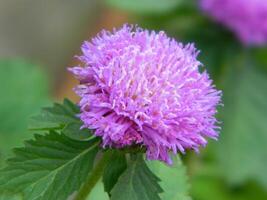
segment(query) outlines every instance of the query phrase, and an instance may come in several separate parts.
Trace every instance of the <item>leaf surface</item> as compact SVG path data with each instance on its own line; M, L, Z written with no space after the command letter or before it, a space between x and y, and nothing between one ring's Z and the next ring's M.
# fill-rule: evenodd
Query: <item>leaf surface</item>
M92 134L90 130L86 128L81 129L83 123L82 123L77 115L79 114L79 110L78 106L67 99L64 99L63 103L62 104L56 103L51 107L47 107L42 109L41 114L40 114L31 118L29 129L33 131L40 131L38 132L53 130L58 130L62 132L64 134L72 139L81 141L83 140L87 140L91 138Z
M129 162L126 170L119 178L117 183L114 187L111 192L111 200L141 200L139 199L146 200L160 200L159 193L163 192L163 191L158 183L160 181L158 177L152 173L146 164L142 156L140 155L133 155L130 162Z
M229 182L235 184L240 184L245 181L250 180L257 180L267 187L267 174L265 173L267 164L267 109L267 75L254 61L250 54L242 54L239 58L231 59L227 64L229 69L226 73L226 78L224 82L224 106L222 114L223 116L223 125L220 141L216 146L218 148L217 155L220 163L221 171L226 177Z
M24 148L19 148L15 149L15 157L9 160L7 167L0 171L0 191L23 192L24 194L24 198L28 200L66 200L67 197L75 191L78 190L92 168L96 154L98 150L98 141L96 138L85 142L72 140L62 134L52 131L48 134L44 135L35 135L35 139L26 142Z
M127 166L126 158L124 153L114 150L111 152L111 156L110 157L109 162L105 168L103 175L103 179L104 187L105 191L109 194L116 183L117 183L118 179L122 173L126 170Z
M182 163L182 162L178 156L173 156L172 161L173 159L173 165L169 166L164 163L157 161L147 161L148 165L154 174L156 174L161 180L160 185L164 191L164 192L160 194L162 200L189 200L191 199L188 194L189 189L188 178L186 172L185 166Z
M23 140L31 138L31 134L27 133L28 118L37 112L44 105L48 103L49 99L49 88L48 79L46 75L39 66L18 59L14 60L8 60L0 60L0 73L1 87L0 110L0 168L5 164L4 160L11 154L11 149L16 146L21 145Z

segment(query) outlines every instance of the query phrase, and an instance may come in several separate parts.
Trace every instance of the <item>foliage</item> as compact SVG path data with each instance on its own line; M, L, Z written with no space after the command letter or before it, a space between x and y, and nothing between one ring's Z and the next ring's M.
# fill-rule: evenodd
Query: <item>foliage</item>
M164 192L161 188L158 183L160 179L154 175L146 165L142 155L132 155L130 159L131 159L129 165L124 173L119 178L117 183L114 187L111 192L111 200L122 200L126 199L131 200L137 200L141 199L146 200L160 200L159 193Z
M41 199L39 200L52 199L65 200L68 196L78 189L85 179L87 175L93 167L93 162L97 153L98 141L97 139L85 142L72 140L63 135L53 131L50 131L50 133L45 135L35 135L35 139L25 142L25 148L19 148L15 149L15 157L8 161L8 166L0 172L0 190L2 189L17 192L24 192L24 198L28 200Z
M186 173L186 169L179 157L173 157L173 164L172 166L168 166L163 163L162 163L155 161L149 161L148 164L150 168L161 180L160 185L164 191L165 192L160 194L162 200L177 200L175 199L184 200L188 200L192 199L190 198L188 193L189 189L188 178Z
M40 114L31 118L30 123L29 130L36 131L41 131L58 130L62 131L62 133L71 138L77 140L85 140L90 139L91 135L92 134L90 130L86 129L80 129L82 125L82 123L79 119L77 115L79 114L79 107L67 99L64 99L63 103L62 105L58 103L54 103L53 107L49 107L43 108Z
M187 155L185 162L189 169L192 179L192 194L194 199L219 199L223 200L234 199L265 199L267 194L266 179L267 181L265 170L267 166L267 150L266 146L267 140L267 128L266 124L267 116L267 87L267 50L266 46L258 47L242 46L232 33L220 24L218 24L207 17L199 10L197 0L183 0L172 9L162 13L154 13L154 15L145 15L136 11L131 17L135 17L135 23L141 24L145 28L165 31L171 36L183 42L194 42L197 48L201 50L199 58L214 80L216 85L223 91L223 102L224 106L219 110L219 117L222 125L221 136L216 144L214 142L210 143L207 150L201 152L201 156ZM121 7L121 9L130 10L130 8ZM201 175L205 171L205 176Z
M112 154L110 157L109 162L107 165L103 174L103 182L105 191L110 195L111 195L110 193L112 189L118 180L118 179L121 175L126 169L127 167L127 163L125 154L115 150L113 150Z
M20 200L43 199L59 200L64 199L76 199L76 195L86 183L89 176L97 170L97 164L101 154L109 155L98 180L92 181L97 183L96 188L89 194L88 199L108 199L115 200L124 199L135 200L139 199L186 200L190 199L203 200L232 200L267 199L267 177L265 172L267 165L267 122L267 47L255 48L241 45L233 34L219 24L214 22L200 12L197 6L197 0L168 0L164 1L140 0L106 0L107 4L126 11L130 13L133 20L145 28L160 30L164 30L171 36L183 42L195 42L196 47L201 50L199 58L214 80L216 85L223 91L223 103L218 116L222 124L221 136L218 142L209 142L208 148L204 150L198 155L192 153L182 157L185 167L181 162L180 158L174 158L174 165L170 166L154 161L145 161L141 155L131 151L120 151L112 149L102 149L100 144L101 140L93 135L93 131L86 129L80 129L82 122L78 119L79 109L77 105L66 99L62 104L56 103L51 107L44 108L40 114L31 119L29 129L36 134L32 140L26 140L24 148L18 148L14 150L15 155L0 172L0 199ZM19 60L13 61L6 60L0 62L0 75L2 83L2 95L0 101L0 165L3 164L3 158L10 154L10 148L21 144L22 140L33 137L25 131L28 117L36 112L41 106L48 103L48 81L43 72L36 66Z
M107 3L112 6L127 10L128 11L135 13L145 14L164 13L168 12L168 11L172 10L181 3L181 0L167 0L163 1L159 0L134 0L136 1L128 0L122 0L124 1L116 0L106 0Z
M21 60L0 60L0 70L1 88L2 94L0 100L0 107L1 111L0 120L1 121L0 132L7 134L19 132L26 128L28 118L33 112L37 112L41 105L45 105L43 104L46 103L48 94L48 84L47 78L41 69L32 64L30 64Z
M1 96L0 101L0 168L4 163L4 159L11 154L11 148L20 145L24 139L32 137L26 131L28 122L28 118L39 110L41 106L48 102L48 81L45 73L41 69L41 68L33 64L20 60L1 60L0 63Z
M218 156L222 170L229 183L240 184L247 180L257 180L267 188L267 177L265 171L267 164L267 153L266 149L267 135L267 111L267 75L257 64L249 52L247 52L230 59L225 65L234 66L226 71L223 85L224 87L224 100L225 108L223 114L224 129L223 130L220 143L217 145L218 149Z
M42 109L41 114L32 118L30 127L31 131L36 131L40 134L35 134L34 139L25 142L25 147L14 149L15 156L8 160L7 166L0 171L0 193L7 194L23 194L23 199L31 200L36 199L53 199L57 200L69 198L79 199L77 192L83 191L82 188L98 181L98 178L102 177L104 185L104 190L112 200L128 198L126 199L161 199L158 193L164 192L158 183L160 179L156 177L153 172L160 173L156 170L164 170L168 173L167 167L155 165L151 172L141 154L136 155L137 151L130 149L125 149L122 151L111 149L104 151L100 146L100 142L99 138L93 136L89 130L80 130L81 122L77 116L79 112L78 107L66 98L62 104L56 103L53 106ZM170 185L175 182L176 178L181 178L178 183L182 188L174 194L180 197L184 196L188 188L184 185L186 181L184 169L179 167L168 172L178 176L169 177L163 185L167 189L168 181ZM102 154L109 158L104 163L100 161L98 154ZM166 196L169 194L173 197L172 191L166 189ZM99 198L98 194L94 193L89 197L95 198ZM98 190L102 190L101 187L98 183ZM107 198L104 194L100 198ZM101 162L103 166L98 166ZM130 156L130 160L126 159ZM165 177L161 174L164 180ZM161 198L166 200L166 197Z
M263 188L261 187L257 184L253 182L248 183L241 187L229 187L221 178L217 177L213 177L206 175L198 175L193 178L192 183L195 186L192 191L192 195L196 197L195 199L200 200L215 200L213 199L220 200L241 200L262 199L266 199L267 195Z

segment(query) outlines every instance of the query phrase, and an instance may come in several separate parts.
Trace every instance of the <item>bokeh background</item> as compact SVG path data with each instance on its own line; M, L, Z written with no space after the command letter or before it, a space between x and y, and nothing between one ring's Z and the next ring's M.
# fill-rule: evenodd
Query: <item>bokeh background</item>
M182 189L177 176L177 188L174 181L172 185L172 190L186 190L185 197L177 197L177 200L191 198L197 200L262 200L267 199L267 46L248 48L239 43L232 33L210 19L198 9L196 0L72 0L0 0L0 81L1 85L0 112L0 167L5 166L5 159L12 154L11 149L22 145L24 140L33 136L26 130L29 117L37 113L41 107L49 105L54 101L62 101L65 96L74 101L78 100L72 89L76 83L72 76L67 72L66 68L78 64L73 55L80 54L80 45L84 40L88 40L101 30L120 26L125 23L138 24L144 28L159 30L165 30L167 34L183 42L194 42L201 51L199 58L206 67L218 88L224 91L224 107L220 108L219 117L222 124L222 131L218 141L210 141L209 146L198 154L190 152L182 157L188 178L188 184ZM100 183L89 197L94 200L108 200ZM166 174L169 178L173 178L171 174Z

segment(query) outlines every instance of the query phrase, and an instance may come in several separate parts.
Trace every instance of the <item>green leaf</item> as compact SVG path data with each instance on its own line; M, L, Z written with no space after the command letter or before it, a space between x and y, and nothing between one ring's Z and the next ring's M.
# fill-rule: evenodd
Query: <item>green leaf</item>
M267 160L267 150L266 146L267 140L267 80L267 74L262 71L256 64L250 54L246 53L237 58L233 56L227 61L228 71L225 72L226 76L224 83L224 108L222 109L223 113L223 124L224 124L219 142L216 146L218 149L218 156L220 163L221 171L226 177L229 182L233 184L241 184L245 181L250 180L256 180L263 184L267 189L267 176L266 172Z
M111 192L111 200L141 200L139 199L146 200L160 200L159 193L164 192L161 188L158 183L160 181L159 178L154 175L147 166L142 156L143 155L132 155L131 159L128 164L126 171L120 176L117 183L114 187Z
M251 50L252 54L253 57L255 62L258 67L266 72L267 70L267 57L266 59L267 53L267 47L265 46L260 48L255 48Z
M81 141L86 140L88 140L92 138L93 136L91 130L90 130L86 128L81 129L82 123L80 122L75 122L77 123L72 123L66 124L65 128L62 131L63 134L72 139Z
M63 104L56 103L51 107L43 108L40 115L33 117L32 118L30 124L29 129L35 131L61 130L63 134L64 134L70 138L76 140L87 140L91 138L92 134L90 130L86 128L82 129L81 128L83 124L77 116L79 112L79 110L78 106L73 103L69 100L65 98Z
M7 192L1 192L0 195L0 200L22 200L22 198L23 200L22 195L18 194L14 195L16 194L11 194Z
M0 114L0 133L14 133L21 132L21 130L26 130L28 121L28 117L39 109L42 104L47 103L48 91L48 83L47 78L43 72L39 67L32 64L17 60L13 61L9 60L0 60L0 77L1 83Z
M111 154L109 162L106 167L103 174L103 178L104 188L107 193L110 194L111 191L115 184L117 183L118 179L122 173L126 170L127 166L126 158L124 153L114 150L111 153Z
M215 200L213 199L220 200L251 200L253 199L258 200L267 199L267 192L261 187L257 184L253 183L248 183L246 184L242 187L232 188L227 185L223 180L223 179L209 175L203 175L197 174L199 175L195 175L192 179L192 189L191 194L192 192L193 199L204 200Z
M169 166L161 162L157 161L151 161L147 162L149 166L153 173L158 175L157 176L161 179L160 185L164 191L162 194L160 194L162 200L188 200L192 199L188 196L189 186L188 182L188 178L186 174L186 170L178 156L173 156L172 161L173 159L173 165Z
M39 66L20 60L0 60L0 73L1 87L0 110L0 167L4 165L4 161L11 153L11 149L16 146L21 145L23 140L28 139L33 135L27 133L28 118L37 112L44 105L48 103L49 91L49 86L46 74L42 70Z
M24 148L15 149L15 157L8 161L8 166L0 172L0 191L24 192L24 198L28 200L66 200L67 197L79 188L86 178L88 174L93 167L94 160L98 149L98 140L94 139L86 142L73 140L61 134L52 131L48 134L44 135L35 135L35 140L26 141Z
M102 181L98 181L98 182L90 193L88 197L87 196L87 200L109 200L109 198L107 194L104 190L103 184Z
M32 116L31 122L29 128L31 130L45 130L43 131L54 129L62 129L67 125L65 124L79 122L79 120L77 116L76 116L79 112L79 110L77 106L67 99L65 99L63 103L63 104L56 103L52 106L54 107L49 107L43 108L40 115L33 117Z
M121 9L136 13L142 14L146 14L165 13L173 10L184 0L163 0L165 1L159 0L112 0L106 0L107 4L118 8Z

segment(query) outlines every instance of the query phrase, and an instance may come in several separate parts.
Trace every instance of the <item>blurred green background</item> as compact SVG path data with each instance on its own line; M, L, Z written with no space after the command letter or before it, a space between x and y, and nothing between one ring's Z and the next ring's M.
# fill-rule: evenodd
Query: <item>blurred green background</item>
M194 42L201 51L199 59L203 62L218 88L223 89L223 100L224 106L220 108L219 117L222 124L222 131L218 141L210 141L209 146L198 154L190 152L182 157L185 168L179 164L188 175L188 181L179 179L179 174L173 175L165 168L159 173L162 179L169 179L172 184L165 187L171 192L182 190L186 195L177 197L172 200L188 199L188 195L194 200L262 200L267 199L267 47L256 48L247 48L241 45L231 32L213 22L198 9L197 0L85 0L0 0L0 75L1 87L0 110L0 167L5 165L5 159L10 155L12 147L21 146L24 140L31 137L32 133L27 132L28 118L53 101L60 101L65 97L75 101L79 100L71 90L76 82L67 72L66 68L77 64L73 56L80 53L79 49L83 40L88 40L103 28L108 29L120 26L124 23L138 24L144 28L159 30L165 30L167 34L183 42ZM109 198L104 194L102 185L99 183L89 198L95 200L104 200ZM182 184L188 182L189 186Z

